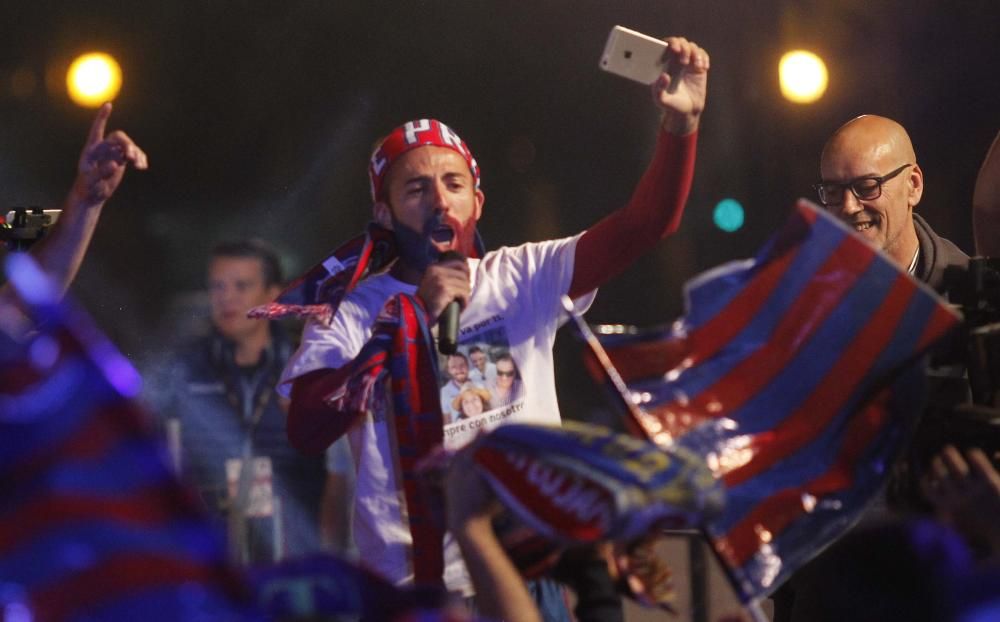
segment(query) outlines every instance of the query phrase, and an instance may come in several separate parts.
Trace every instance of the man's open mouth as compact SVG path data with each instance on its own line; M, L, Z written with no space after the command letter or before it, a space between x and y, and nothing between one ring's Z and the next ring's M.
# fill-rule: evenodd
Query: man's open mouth
M451 243L455 236L454 231L451 227L443 225L434 228L431 232L431 240L437 243Z

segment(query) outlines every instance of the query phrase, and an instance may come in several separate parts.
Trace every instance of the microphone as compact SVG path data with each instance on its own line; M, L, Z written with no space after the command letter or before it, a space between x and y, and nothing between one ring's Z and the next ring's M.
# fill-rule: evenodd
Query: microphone
M457 342L459 322L461 308L458 300L453 300L447 304L439 319L438 329L438 348L441 354L447 355L454 354L457 350ZM448 250L438 256L438 263L455 260L466 260L462 254L453 250Z

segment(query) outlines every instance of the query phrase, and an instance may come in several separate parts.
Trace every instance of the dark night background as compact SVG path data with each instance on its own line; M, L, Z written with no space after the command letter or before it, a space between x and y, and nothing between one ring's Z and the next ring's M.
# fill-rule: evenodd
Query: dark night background
M593 322L663 323L682 313L681 283L703 269L751 254L780 222L797 196L810 196L823 140L839 124L860 113L879 113L899 120L911 133L928 187L919 209L939 232L971 252L970 200L977 168L1000 125L1000 3L994 1L710 1L350 2L291 0L282 2L164 1L35 2L0 0L0 198L6 208L18 205L57 207L67 189L93 112L69 103L63 84L65 69L76 54L99 49L117 57L125 77L109 126L128 132L150 156L150 171L130 174L109 204L73 292L127 355L139 362L161 347L167 312L178 293L200 289L206 249L216 240L251 235L271 240L283 253L290 277L361 228L370 216L365 164L373 139L407 119L437 116L460 132L480 161L487 200L481 227L489 247L576 233L625 202L651 154L658 114L645 88L598 70L597 63L610 27L618 23L653 35L682 34L704 46L712 56L708 105L702 124L695 184L681 231L600 293L588 317ZM782 51L806 47L826 58L831 86L819 103L803 107L780 99L776 65ZM589 407L580 395L573 345L561 344L564 415ZM734 235L714 229L710 210L722 197L737 197L748 211L746 225ZM29 94L11 92L12 77L27 71L37 82Z

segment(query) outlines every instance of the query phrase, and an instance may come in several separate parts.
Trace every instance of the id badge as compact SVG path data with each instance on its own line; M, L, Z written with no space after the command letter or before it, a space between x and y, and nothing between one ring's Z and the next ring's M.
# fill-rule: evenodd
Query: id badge
M252 457L249 470L246 476L250 478L247 501L244 514L249 517L270 517L274 515L274 500L272 480L272 464L269 457ZM235 503L239 493L240 478L243 467L243 460L238 458L227 459L225 465L229 500L231 504Z

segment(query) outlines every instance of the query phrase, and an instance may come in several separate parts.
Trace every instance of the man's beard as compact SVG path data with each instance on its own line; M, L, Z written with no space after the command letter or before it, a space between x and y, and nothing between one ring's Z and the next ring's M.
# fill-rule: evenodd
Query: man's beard
M401 223L392 215L393 229L400 260L405 264L421 273L425 271L429 265L437 261L440 253L433 245L431 233L443 223L443 214L437 213L425 222L423 231L416 231Z

